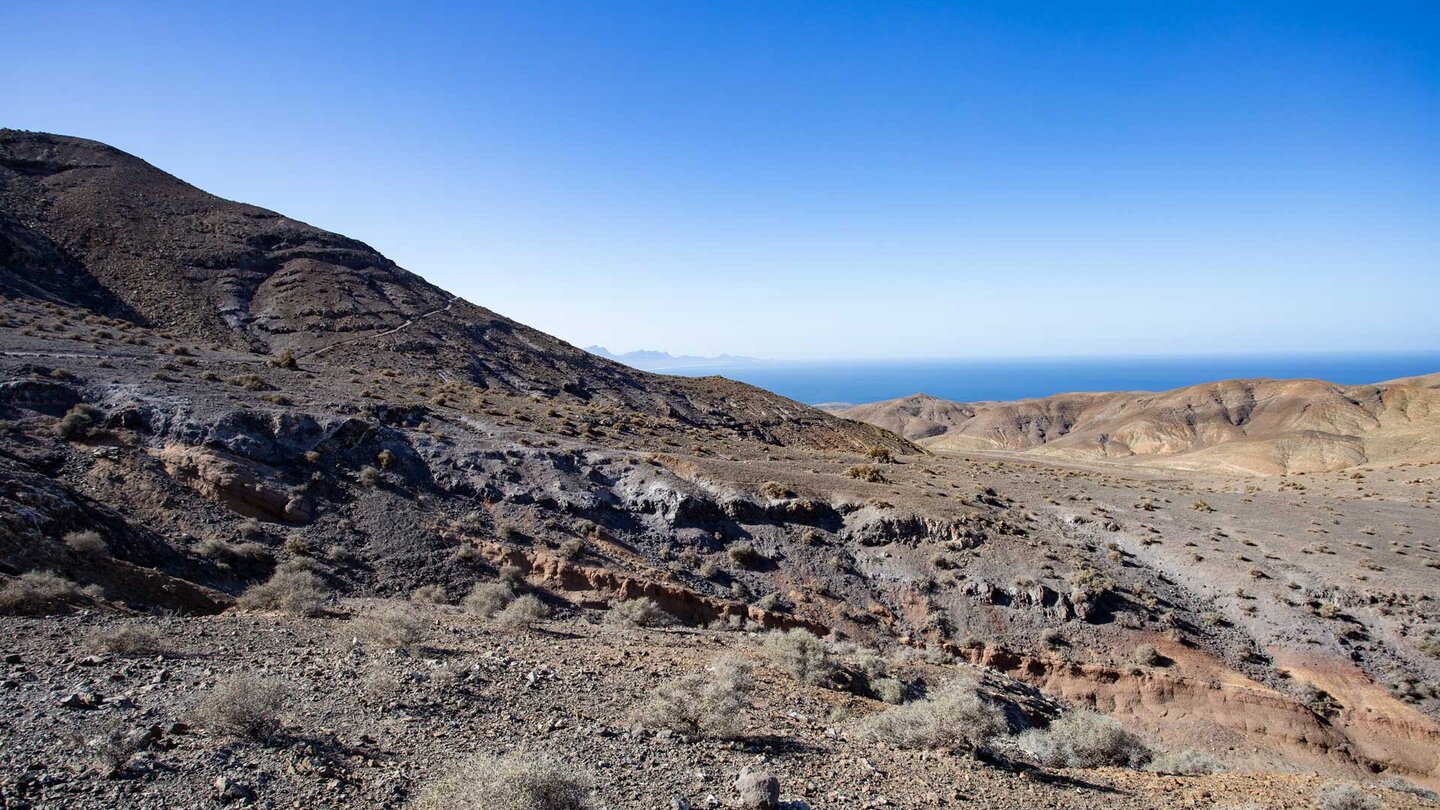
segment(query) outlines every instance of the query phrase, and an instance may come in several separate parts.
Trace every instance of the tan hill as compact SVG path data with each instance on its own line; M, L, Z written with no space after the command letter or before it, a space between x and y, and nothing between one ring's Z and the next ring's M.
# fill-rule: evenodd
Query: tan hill
M886 428L935 450L994 450L1202 471L1271 474L1341 470L1359 465L1379 465L1440 460L1440 373L1368 385L1346 386L1315 380L1244 379L1202 384L1164 392L1073 393L1013 402L957 403L923 395L857 406L838 412L845 416Z

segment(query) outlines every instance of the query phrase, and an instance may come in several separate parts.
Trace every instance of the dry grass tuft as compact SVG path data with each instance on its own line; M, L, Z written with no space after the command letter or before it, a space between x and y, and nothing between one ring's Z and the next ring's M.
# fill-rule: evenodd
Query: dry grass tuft
M448 774L423 789L414 805L418 810L594 810L593 789L590 777L571 763L561 763L547 757L518 752L512 752L500 757L482 755L459 764L451 769Z

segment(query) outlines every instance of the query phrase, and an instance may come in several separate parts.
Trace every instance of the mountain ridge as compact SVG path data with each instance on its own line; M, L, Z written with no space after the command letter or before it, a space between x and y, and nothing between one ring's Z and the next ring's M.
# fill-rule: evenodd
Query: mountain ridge
M922 394L836 410L839 414L890 429L933 450L992 450L1203 471L1260 474L1335 471L1358 465L1440 460L1440 373L1366 385L1346 386L1319 380L1236 379L1194 385L1162 392L1077 392L1006 402L959 403Z

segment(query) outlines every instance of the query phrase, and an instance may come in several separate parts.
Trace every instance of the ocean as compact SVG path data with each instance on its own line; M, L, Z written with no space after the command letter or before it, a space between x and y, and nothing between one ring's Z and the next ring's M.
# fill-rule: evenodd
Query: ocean
M836 362L765 362L744 366L665 369L665 373L689 376L720 375L746 382L808 404L869 402L922 393L956 401L1015 400L1068 392L1140 390L1158 391L1231 378L1315 378L1343 384L1362 384L1409 376L1440 372L1440 352L1412 353L1153 357L1105 358L914 360Z

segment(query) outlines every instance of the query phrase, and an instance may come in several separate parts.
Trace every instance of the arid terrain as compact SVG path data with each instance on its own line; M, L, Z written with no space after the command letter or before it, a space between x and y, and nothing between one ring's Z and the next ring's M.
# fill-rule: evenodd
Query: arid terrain
M1440 373L1436 374L1359 386L1343 386L1316 380L1229 380L1162 392L1075 393L1015 402L958 403L923 395L836 409L839 414L890 429L933 450L1005 450L1072 460L1109 461L1198 472L1272 474L1328 472L1361 466L1440 462Z
M1353 389L1314 382L1236 381L1161 395L1069 395L1034 402L969 406L911 399L831 415L732 380L652 375L597 357L433 287L363 244L254 207L217 199L119 150L77 138L0 130L0 623L1 627L0 807L329 807L872 808L1433 807L1440 784L1440 498L1435 376ZM556 792L540 804L501 804L540 790ZM569 782L590 804L556 798Z

